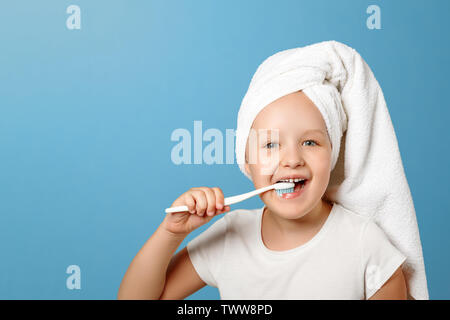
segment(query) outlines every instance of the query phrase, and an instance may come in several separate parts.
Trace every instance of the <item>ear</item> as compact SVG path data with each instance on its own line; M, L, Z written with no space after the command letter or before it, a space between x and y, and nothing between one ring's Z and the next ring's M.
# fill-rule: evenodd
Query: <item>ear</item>
M251 175L250 172L250 167L248 163L246 161L245 165L245 169L247 173L247 174Z

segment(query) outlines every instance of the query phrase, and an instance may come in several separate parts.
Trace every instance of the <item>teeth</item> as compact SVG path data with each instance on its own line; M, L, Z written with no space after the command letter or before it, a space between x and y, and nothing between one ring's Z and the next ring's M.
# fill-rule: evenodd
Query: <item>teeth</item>
M297 182L305 180L306 179L284 179L279 181L283 182Z

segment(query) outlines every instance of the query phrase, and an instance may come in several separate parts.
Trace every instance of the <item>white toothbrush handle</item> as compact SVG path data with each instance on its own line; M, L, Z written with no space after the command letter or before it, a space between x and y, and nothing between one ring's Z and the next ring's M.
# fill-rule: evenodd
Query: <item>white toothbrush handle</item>
M225 198L224 201L224 206L229 205L237 203L243 201L261 193L272 189L274 188L274 185L270 185L259 189L254 190L250 192L239 195L234 196Z
M237 203L245 200L261 193L275 188L275 185L271 185L258 189L254 190L250 192L239 195L228 197L224 199L224 204L225 206ZM185 206L179 206L165 209L165 212L168 213L180 212L189 211L187 206L183 205Z

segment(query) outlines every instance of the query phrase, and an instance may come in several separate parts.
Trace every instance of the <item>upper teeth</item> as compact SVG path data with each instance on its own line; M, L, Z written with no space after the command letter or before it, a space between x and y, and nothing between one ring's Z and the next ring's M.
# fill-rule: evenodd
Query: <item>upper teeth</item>
M306 179L284 179L279 181L283 182L296 182L303 181Z

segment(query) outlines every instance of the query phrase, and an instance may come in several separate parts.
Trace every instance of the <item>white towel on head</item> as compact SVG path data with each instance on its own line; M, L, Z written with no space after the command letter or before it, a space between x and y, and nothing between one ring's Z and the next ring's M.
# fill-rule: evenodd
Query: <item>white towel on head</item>
M254 120L260 111L271 102L288 94L301 90L312 100L320 111L325 121L332 146L332 170L329 185L326 192L326 198L341 205L354 212L372 218L385 233L394 246L408 258L403 267L410 299L429 299L421 241L412 198L405 174L395 133L382 91L370 68L356 51L344 44L334 41L326 41L303 47L281 51L267 58L258 68L252 79L239 111L236 133L236 157L240 170L251 180L250 176L245 170L245 150L250 130Z

